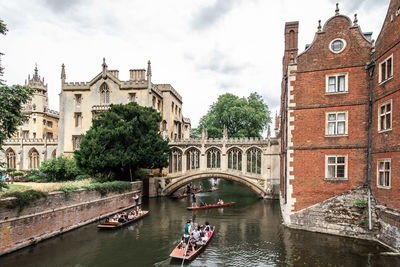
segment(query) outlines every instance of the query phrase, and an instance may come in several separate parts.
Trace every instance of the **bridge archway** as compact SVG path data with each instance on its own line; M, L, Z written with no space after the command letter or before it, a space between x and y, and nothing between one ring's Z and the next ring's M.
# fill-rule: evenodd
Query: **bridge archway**
M190 174L186 175L179 178L167 185L162 191L162 196L168 196L172 194L180 188L194 181L212 178L216 178L228 180L236 182L241 184L249 188L257 194L260 198L264 198L269 194L264 188L248 179L239 176L234 174L222 172L200 172L202 173Z

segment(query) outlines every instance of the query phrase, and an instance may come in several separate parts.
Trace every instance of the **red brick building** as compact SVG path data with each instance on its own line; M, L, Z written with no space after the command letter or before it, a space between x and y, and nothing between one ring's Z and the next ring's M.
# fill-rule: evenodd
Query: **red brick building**
M391 0L389 7L383 26L377 40L374 53L371 58L375 63L375 70L373 76L373 107L372 130L373 141L372 146L372 178L373 194L379 204L384 205L392 209L400 210L400 0Z
M323 26L318 25L314 40L302 53L298 54L298 22L288 22L285 26L285 51L283 61L283 68L280 135L282 139L281 164L281 198L282 214L287 225L292 224L292 216L300 211L351 190L368 186L368 178L371 182L372 194L378 204L400 211L400 63L400 0L391 0L385 22L375 44L370 39L372 33L363 33L358 24L357 15L352 19L340 14L337 6L333 17L327 20ZM372 110L368 110L371 102Z

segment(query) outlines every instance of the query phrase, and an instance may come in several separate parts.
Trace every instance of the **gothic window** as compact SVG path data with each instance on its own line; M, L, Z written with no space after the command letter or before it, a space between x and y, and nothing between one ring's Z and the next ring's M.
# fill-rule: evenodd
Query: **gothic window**
M100 87L101 99L101 104L109 104L110 102L110 91L106 83L105 83Z
M76 150L80 148L81 136L73 136L73 141L72 139L73 143L73 150Z
M82 100L82 98L81 94L75 94L75 105L80 105Z
M16 168L16 158L15 153L11 148L7 150L6 154L7 168L14 168L12 169Z
M56 149L54 149L51 155L51 158L56 158Z
M198 169L200 166L200 152L199 150L195 148L191 148L186 152L187 160L187 170L191 170Z
M163 119L162 126L162 130L165 131L167 130L167 122L164 120Z
M130 93L129 95L130 99L129 97L130 101L130 102L134 103L136 100L136 94L134 93Z
M248 150L247 155L247 172L251 173L260 174L261 174L261 150L260 150L256 148L251 148L253 149Z
M239 149L235 148L234 148L228 151L228 168L231 169L238 170L242 170L242 153Z
M75 117L74 115L75 121L75 127L81 127L82 123L82 117L81 113L75 113Z
M221 166L221 154L219 150L214 148L207 150L207 168L220 168Z
M38 169L40 165L40 159L39 154L37 150L33 148L30 152L29 155L29 169Z
M182 170L182 152L179 150L175 148L171 151L169 162L169 171L170 173L181 172Z

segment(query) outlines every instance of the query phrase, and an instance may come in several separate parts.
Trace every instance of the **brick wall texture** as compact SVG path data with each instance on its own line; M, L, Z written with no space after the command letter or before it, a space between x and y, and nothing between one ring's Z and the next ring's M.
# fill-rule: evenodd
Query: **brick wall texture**
M95 191L88 191L83 189L71 192L68 195L63 192L55 192L49 193L48 197L40 199L26 207L20 213L17 209L8 209L7 206L11 200L7 199L0 200L0 255L4 254L35 243L42 240L62 233L81 226L107 216L121 210L126 209L135 205L133 197L135 193L141 193L142 187L142 182L134 182L132 185L132 190L124 193L110 193L104 196Z

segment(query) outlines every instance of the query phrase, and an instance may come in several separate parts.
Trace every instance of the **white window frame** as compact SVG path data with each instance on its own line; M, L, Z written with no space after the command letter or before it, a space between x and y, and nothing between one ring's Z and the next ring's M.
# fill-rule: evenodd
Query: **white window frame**
M344 154L328 154L330 155L325 155L325 180L348 180L348 155ZM344 177L337 177L337 166L340 165L344 165ZM336 166L335 171L335 177L329 177L328 174L328 167L330 166L332 165ZM337 163L337 158L340 157L344 157L344 163ZM332 157L335 157L335 162L334 164L330 163L328 163L328 159Z
M331 111L329 112L325 112L325 136L328 137L347 136L348 136L348 111ZM345 129L344 134L339 134L338 131L338 122L340 122L337 118L339 113L343 113L345 114L345 118L344 125ZM329 120L329 115L332 115L330 114L334 114L336 115L335 126L335 132L334 134L330 134L329 131L329 125L330 121Z
M391 159L389 158L385 158L381 159L378 159L377 162L377 187L379 188L386 189L390 189L391 187L391 166L392 168ZM379 181L380 181L380 173L383 172L384 174L387 172L389 173L388 184L389 184L388 186L384 185L381 185ZM387 170L385 167L385 166L388 161L389 165L389 169ZM382 169L380 169L380 163L383 163L384 168Z
M337 73L327 74L326 77L326 81L325 94L329 95L334 94L341 94L348 93L348 72L344 72L346 73ZM344 91L339 91L338 88L338 82L339 76L344 76L345 78L345 86ZM335 79L335 90L334 92L330 92L329 89L329 79L332 77L336 78Z
M379 105L378 110L378 133L380 133L390 131L392 130L392 119L393 115L392 110L393 112L393 106L392 99L389 100L384 102ZM387 117L389 113L390 115L390 128L381 129L381 125L382 115L385 119L385 127L386 125L386 115ZM381 112L381 110L382 106L385 106L385 113L384 115ZM386 107L389 103L390 105L390 110L391 111L387 112Z
M379 64L379 84L382 84L389 80L393 78L393 54L392 54L386 58L381 62ZM386 77L382 77L382 67L384 63L385 64L386 72L385 70ZM388 65L387 63L390 59L391 61L391 73L389 74L387 70L388 70Z
M332 40L329 44L329 49L332 53L337 54L338 54L344 51L347 45L347 43L344 39L340 38L336 38ZM336 51L332 49L332 44L336 41L338 41L339 40L343 42L343 46L341 50Z

